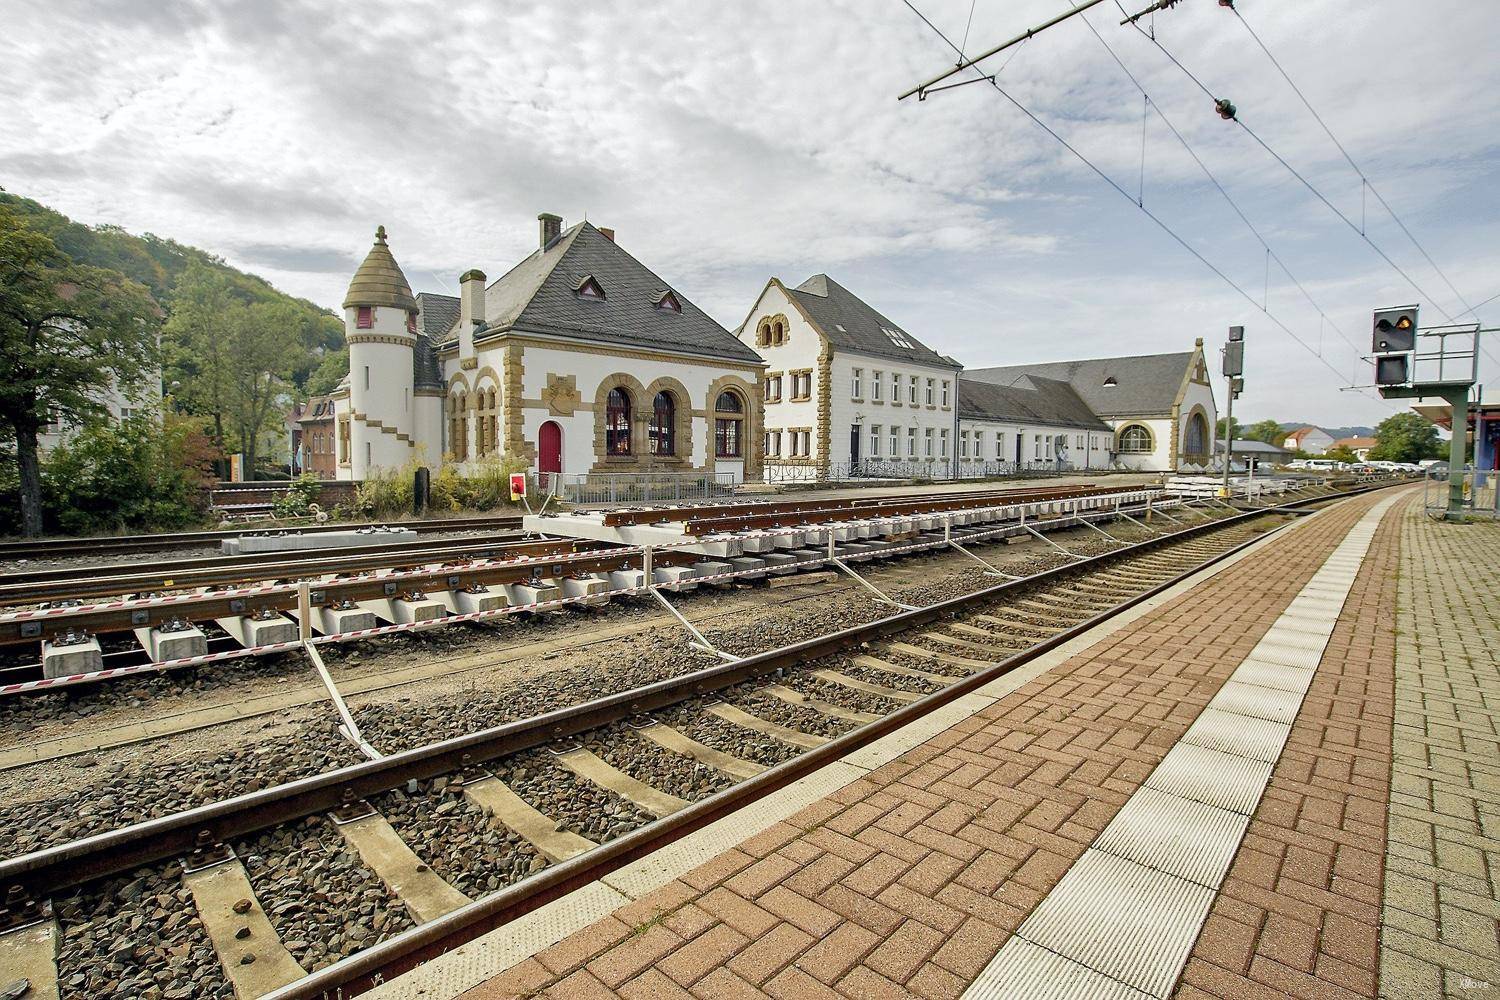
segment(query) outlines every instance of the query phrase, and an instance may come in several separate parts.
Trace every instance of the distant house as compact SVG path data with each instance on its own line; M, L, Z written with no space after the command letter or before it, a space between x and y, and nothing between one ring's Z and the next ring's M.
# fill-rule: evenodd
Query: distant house
M1286 449L1294 451L1300 450L1308 454L1317 455L1323 454L1334 445L1334 438L1320 427L1305 425L1288 432L1283 441L1283 445Z
M1361 436L1342 438L1334 441L1328 450L1345 448L1354 453L1359 461L1366 461L1370 451L1377 444L1374 437Z
M313 472L319 479L332 480L337 478L336 432L335 427L335 404L329 395L312 396L295 417L297 431L293 437L294 473Z

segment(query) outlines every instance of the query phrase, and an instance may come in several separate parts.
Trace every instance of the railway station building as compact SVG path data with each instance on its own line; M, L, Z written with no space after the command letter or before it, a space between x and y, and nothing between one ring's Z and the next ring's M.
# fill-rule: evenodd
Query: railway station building
M351 372L333 394L337 426L337 479L358 479L411 464L472 466L493 459L519 460L533 472L566 474L711 471L739 478L760 476L762 359L757 354L615 242L613 231L582 222L564 230L560 216L541 214L537 249L493 282L475 268L459 277L460 295L413 294L381 227L343 302Z
M848 475L924 476L981 475L1033 469L1126 469L1149 472L1198 471L1211 465L1217 416L1200 337L1191 351L1170 354L1033 364L965 371L960 362L937 352L824 273L791 287L771 277L736 334L765 358L765 471L767 479L842 478Z
M1189 352L1031 364L968 370L965 381L1003 386L1038 380L1052 380L1067 384L1091 412L1110 428L1109 465L1144 472L1195 472L1207 469L1213 460L1217 412L1204 354L1202 337Z

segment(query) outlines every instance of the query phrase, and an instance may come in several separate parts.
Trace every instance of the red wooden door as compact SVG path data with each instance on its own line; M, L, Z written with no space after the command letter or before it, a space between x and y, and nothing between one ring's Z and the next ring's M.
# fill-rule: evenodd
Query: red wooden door
M546 421L541 426L539 432L539 446L538 469L542 476L544 484L550 485L549 473L560 473L562 469L562 432L559 424L554 421Z

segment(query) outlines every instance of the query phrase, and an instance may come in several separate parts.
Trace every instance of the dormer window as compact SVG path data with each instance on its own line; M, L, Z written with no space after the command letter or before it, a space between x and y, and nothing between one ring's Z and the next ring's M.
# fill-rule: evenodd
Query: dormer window
M591 275L585 275L575 286L575 294L581 299L600 301L605 300L605 293L599 282Z
M1107 388L1112 388L1117 387L1118 383L1117 379L1112 376L1107 376L1102 385Z
M373 307L367 306L361 306L357 308L356 327L360 329L369 329L373 327Z
M657 298L656 307L658 311L670 312L680 314L682 311L681 303L672 291L669 289L661 292Z

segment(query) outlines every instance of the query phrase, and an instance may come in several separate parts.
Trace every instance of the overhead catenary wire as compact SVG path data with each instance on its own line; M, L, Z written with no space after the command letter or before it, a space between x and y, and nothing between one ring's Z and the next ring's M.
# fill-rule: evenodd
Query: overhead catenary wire
M1359 357L1363 352L1331 318L1275 251L1260 231L1251 221L1156 101L1152 99L1140 81L1087 18L1080 18L1123 73L1137 89L1219 193L1267 254L1266 290L1263 301L1268 303L1269 281L1269 263L1273 261L1296 287L1320 318L1320 324L1326 321ZM1321 346L1317 352L1321 356Z
M1254 307L1259 310L1278 328L1311 354L1342 383L1346 380L1343 373L1310 345L1299 337L1282 321L1259 303L1241 286L1144 205L1136 205L1138 209L1159 228ZM1117 182L1000 85L996 78L984 78L998 94L1054 139L1120 195L1133 204L1137 201ZM957 52L959 47L909 0L901 1L946 44ZM975 73L983 73L971 65L963 68L973 69Z
M1425 302L1429 302L1451 323L1455 317L1443 307L1440 299L1430 293L1404 268L1399 264L1358 225L1336 206L1310 181L1254 130L1236 113L1231 118L1253 140L1311 193L1341 221L1354 232L1414 289ZM1219 100L1212 90L1163 45L1153 32L1149 33L1133 23L1135 30L1145 37L1175 66L1211 100ZM1485 354L1495 360L1486 349L1481 347Z
M1361 235L1365 230L1364 206L1366 191L1375 198L1467 311L1458 315L1473 315L1476 307L1471 306L1456 286L1393 208L1389 204L1338 138L1301 89L1245 18L1237 5L1229 9L1268 59L1361 180ZM1456 318L1434 302L1437 307L1451 323ZM1481 350L1493 362L1500 364L1500 360L1481 346Z

